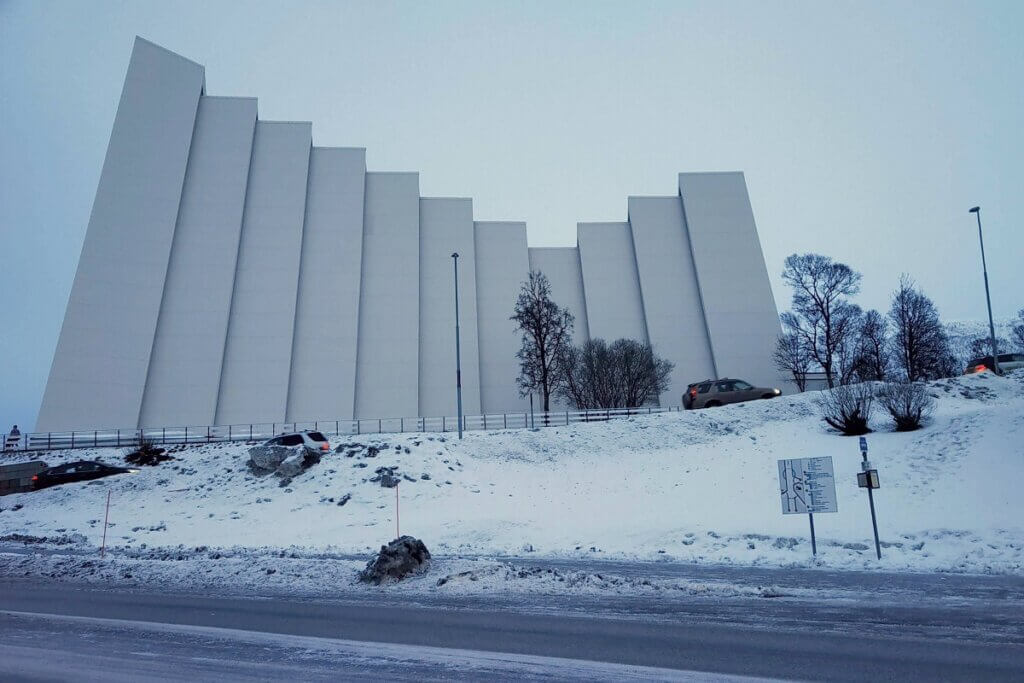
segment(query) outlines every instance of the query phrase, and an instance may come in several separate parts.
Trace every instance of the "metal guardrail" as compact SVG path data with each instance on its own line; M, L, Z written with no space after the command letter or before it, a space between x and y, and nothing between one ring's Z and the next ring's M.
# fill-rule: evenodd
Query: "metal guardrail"
M433 433L458 431L457 417L437 417L404 417L280 423L259 423L240 425L171 427L136 429L106 429L22 434L17 448L5 448L4 452L42 451L59 449L103 447L133 447L144 441L164 445L214 443L264 440L285 432L312 430L336 437L349 435L428 432ZM602 410L500 413L464 416L463 431L473 431L536 428L605 421L633 416L681 411L679 405L664 408L654 407ZM4 433L4 444L9 443Z

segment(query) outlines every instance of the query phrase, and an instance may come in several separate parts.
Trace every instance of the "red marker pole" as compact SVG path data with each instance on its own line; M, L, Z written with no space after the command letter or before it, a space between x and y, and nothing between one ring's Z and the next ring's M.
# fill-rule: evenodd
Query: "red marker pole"
M108 522L109 516L109 509L110 503L111 491L108 490L108 494L106 504L105 520L104 522L103 539L101 547L101 558L103 558L105 554L105 541Z
M400 538L399 523L399 486L396 482L395 488L396 496L396 539Z

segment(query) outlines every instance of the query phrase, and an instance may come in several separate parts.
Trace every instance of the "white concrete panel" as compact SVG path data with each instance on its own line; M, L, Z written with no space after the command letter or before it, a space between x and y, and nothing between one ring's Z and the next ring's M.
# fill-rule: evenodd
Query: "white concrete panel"
M643 342L648 340L630 226L626 222L578 223L577 235L589 334L592 339L600 338L610 342L620 338L634 339Z
M37 423L39 431L104 428L135 428L139 416L198 104L204 84L203 67L141 39L136 39L117 111L78 266Z
M519 374L519 362L516 355L521 345L522 336L511 319L522 284L529 276L529 261L526 236L526 224L522 222L475 222L478 342L479 346L481 407L484 413L522 412L529 409L529 399L520 397L516 380Z
M579 251L577 247L556 247L552 248L528 248L530 269L542 271L548 279L551 287L551 299L574 316L573 344L580 345L589 339L586 305L584 293Z
M629 213L648 334L656 354L675 363L668 390L659 399L662 406L679 405L687 384L714 376L714 369L688 237L683 220L682 205L678 197L629 197Z
M362 273L359 315L355 413L357 417L403 417L418 415L419 333L419 197L418 173L366 173Z
M214 422L228 321L257 110L257 100L249 98L203 97L200 101L152 354L139 423L141 427L207 425Z
M238 257L215 423L222 425L284 421L288 393L311 139L311 123L257 121Z
M743 175L740 171L727 173L688 173L679 175L679 187L703 301L704 311L717 369L721 376L738 377L760 386L786 387L771 358L781 327Z
M354 416L355 384L363 230L365 170L365 149L323 148L314 147L311 154L294 336L287 416L288 421L345 420Z
M452 253L459 252L459 315L464 415L480 414L479 363L477 333L476 274L472 200L459 198L421 198L420 203L420 255L419 416L452 416L457 414L455 339L454 271Z

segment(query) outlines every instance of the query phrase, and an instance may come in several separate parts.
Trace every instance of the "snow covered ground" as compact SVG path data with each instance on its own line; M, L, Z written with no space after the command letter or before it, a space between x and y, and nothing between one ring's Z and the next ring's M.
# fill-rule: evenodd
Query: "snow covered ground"
M127 475L0 498L0 540L13 534L46 538L74 552L57 558L19 554L2 555L0 562L11 575L41 572L65 562L79 575L123 576L154 559L170 559L165 572L184 571L207 574L211 582L270 572L261 559L283 554L300 559L339 558L328 571L354 573L365 555L396 536L395 491L373 481L377 468L393 467L403 478L398 490L401 532L422 538L433 553L447 559L441 574L432 572L431 587L444 575L454 584L503 580L517 568L500 560L501 556L575 557L778 566L1024 574L1024 497L1018 493L1024 477L1024 371L1001 379L987 374L936 382L929 389L938 401L935 416L923 430L910 433L892 433L887 415L877 409L867 441L883 487L875 495L883 559L875 560L867 495L855 485L860 462L857 440L831 433L821 421L809 394L701 411L652 415L601 423L523 431L469 432L460 443L452 434L375 435L331 441L351 444L282 486L278 477L251 474L244 444L215 444L173 450L174 460ZM806 516L781 514L776 459L832 455L838 490L838 513L815 515L819 556L812 560ZM127 449L81 449L45 454L47 464L93 458L120 465ZM100 545L107 491L112 492L107 544L115 546L114 559L102 564L79 553ZM313 572L316 562L305 562L297 575ZM499 558L482 567L473 557Z

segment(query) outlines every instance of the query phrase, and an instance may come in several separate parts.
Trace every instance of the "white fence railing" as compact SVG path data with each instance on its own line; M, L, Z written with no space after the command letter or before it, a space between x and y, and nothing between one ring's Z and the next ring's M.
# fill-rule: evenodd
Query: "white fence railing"
M318 431L331 436L419 432L453 432L458 430L457 417L404 417L280 423L261 423L220 426L200 426L130 429L109 429L62 432L40 432L23 434L13 447L7 448L8 435L4 435L5 451L35 451L72 448L137 446L142 441L160 444L189 444L263 440L285 432L308 430ZM536 428L604 421L632 416L680 411L679 405L664 408L654 407L602 410L500 413L464 416L463 431Z

